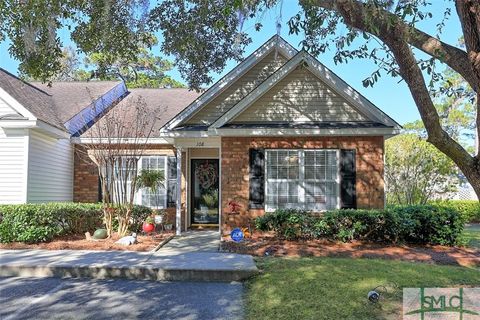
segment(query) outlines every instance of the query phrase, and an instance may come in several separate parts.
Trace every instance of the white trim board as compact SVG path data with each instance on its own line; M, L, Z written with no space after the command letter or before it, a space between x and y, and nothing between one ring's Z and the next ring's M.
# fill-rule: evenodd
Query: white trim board
M234 83L273 50L276 49L289 60L299 52L280 36L276 35L271 38L228 73L223 78L213 85L198 98L172 119L163 127L160 130L160 132L169 131L190 118L204 106L211 101Z
M298 66L305 62L308 69L335 92L344 98L355 108L372 120L397 129L402 128L399 124L389 117L364 97L357 91L351 87L317 60L303 50L299 53L252 91L232 108L223 115L208 128L209 132L221 127L238 116L280 81L284 78Z
M37 120L37 117L36 117L27 109L20 103L7 92L2 88L0 86L0 95L1 99L5 101L9 106L23 116L29 119L30 120Z

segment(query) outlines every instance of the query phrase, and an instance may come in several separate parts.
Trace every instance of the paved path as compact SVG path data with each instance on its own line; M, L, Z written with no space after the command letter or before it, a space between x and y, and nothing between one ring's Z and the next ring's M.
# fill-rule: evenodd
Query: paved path
M156 253L158 254L174 253L205 252L218 252L220 244L220 233L217 231L191 231L183 233L181 236L176 236L171 240Z
M0 320L43 319L160 319L164 320L175 319L189 320L218 319L243 319L243 285L239 283L171 282L150 282L118 279L114 280L69 279L47 278L43 279L33 278L0 278Z
M169 281L239 281L250 277L258 272L252 256L218 252L219 236L214 232L194 232L174 239L168 244L155 253L143 252L109 251L61 250L56 251L42 250L0 250L0 276L46 277L50 276L65 277L88 277L100 279L111 278L144 279L148 280Z

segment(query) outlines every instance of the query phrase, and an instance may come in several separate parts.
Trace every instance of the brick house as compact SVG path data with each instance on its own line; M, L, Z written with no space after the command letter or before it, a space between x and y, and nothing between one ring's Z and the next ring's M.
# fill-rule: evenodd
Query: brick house
M154 204L150 193L141 190L136 198L138 203L167 209L176 225L177 232L196 226L218 226L223 233L237 226L246 226L252 218L277 208L299 208L314 211L342 208L382 208L384 204L384 140L399 133L401 126L305 51L298 51L280 37L274 36L201 95L184 89L127 89L123 83L109 83L107 87L116 87L94 97L93 102L85 103L82 93L69 94L82 86L105 88L105 83L56 83L50 88L35 84L26 84L3 72L0 76L0 203L59 201L95 202L99 200L99 183L94 163L79 158L74 151L92 139L92 125L106 114L126 105L128 100L140 96L145 100L150 112L160 118L156 124L154 137L149 140L148 152L139 162L139 167L165 171L166 182L159 203ZM40 159L52 163L63 162L64 172L41 176L43 185L51 186L51 191L43 189L43 195L30 196L31 182L41 186L34 178L36 170L52 166L32 165ZM65 149L57 158L55 152L32 158L36 147L32 138L40 134L52 149L61 142ZM14 179L9 166L15 157L22 160L18 197L9 193L7 179ZM19 123L29 116L54 128L56 137L37 125L24 128ZM34 109L34 101L41 101L46 108ZM230 212L232 202L239 205L237 212ZM89 120L78 125L79 115ZM17 154L12 152L15 143L20 145ZM97 105L92 115L92 104ZM23 86L24 91L14 86Z

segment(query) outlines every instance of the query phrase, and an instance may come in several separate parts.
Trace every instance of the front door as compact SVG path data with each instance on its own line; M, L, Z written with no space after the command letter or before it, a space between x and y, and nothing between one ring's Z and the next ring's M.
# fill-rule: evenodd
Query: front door
M219 224L219 163L218 159L191 159L191 220L192 224Z

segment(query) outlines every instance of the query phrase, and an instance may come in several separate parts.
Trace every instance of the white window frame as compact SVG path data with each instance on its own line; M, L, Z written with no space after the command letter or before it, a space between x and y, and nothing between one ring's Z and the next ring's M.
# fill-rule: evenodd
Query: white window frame
M340 201L340 149L324 149L326 148L318 149L275 149L265 149L265 181L264 185L265 201L264 208L266 212L272 212L279 208L267 203L268 193L268 157L269 152L276 151L293 151L297 152L299 159L299 171L297 191L298 199L298 203L293 206L286 206L286 208L291 208L322 212L331 209L313 209L308 207L308 203L305 202L305 161L304 157L306 151L336 151L336 155L337 163L336 165L337 169L336 179L335 180L337 187L336 193L337 193L336 209L340 209L341 204ZM288 181L289 179L285 179Z
M168 157L170 156L166 155L157 154L155 155L145 155L141 157L140 157L138 165L138 172L140 173L143 168L143 159L146 158L153 158L151 157L159 158L163 157L164 169L164 180L165 198L163 202L163 206L148 206L149 208L156 209L166 209L168 204L168 178L169 180L168 174L169 176L168 167ZM134 203L140 205L146 205L142 203L143 194L144 190L143 188L141 189L135 193Z

